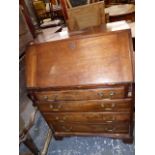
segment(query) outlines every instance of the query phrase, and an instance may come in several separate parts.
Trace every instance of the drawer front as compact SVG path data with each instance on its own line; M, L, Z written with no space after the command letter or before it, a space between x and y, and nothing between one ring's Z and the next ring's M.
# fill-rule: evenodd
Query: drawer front
M129 112L131 108L132 100L131 98L127 99L117 99L109 100L111 99L97 100L79 101L64 101L42 102L38 102L38 106L41 111L44 112L93 112L97 111L110 112Z
M130 118L130 114L129 113L125 114L116 114L110 113L112 114L107 114L100 112L96 113L94 112L90 112L84 113L86 112L77 113L71 112L69 113L54 113L46 114L48 113L43 113L44 116L47 121L47 122L52 123L58 122L61 123L65 122L88 123L110 123L125 122L129 122Z
M93 89L81 90L74 90L56 91L52 91L40 92L36 92L35 95L36 99L40 101L56 101L63 100L67 101L72 100L70 101L79 100L85 100L102 99L108 98L115 99L120 99L125 97L125 88L122 86L123 87L106 88Z
M87 133L85 132L94 133L128 133L129 131L129 125L128 123L112 124L79 124L69 123L67 124L53 124L51 125L57 133L58 132L82 132L80 133L84 132Z

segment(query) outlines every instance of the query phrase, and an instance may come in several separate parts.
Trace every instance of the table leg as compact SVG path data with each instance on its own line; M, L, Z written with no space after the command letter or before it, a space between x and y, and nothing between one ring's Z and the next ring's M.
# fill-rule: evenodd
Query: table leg
M28 134L26 139L23 143L27 146L34 155L39 155L40 153L40 152L37 147L34 143L30 135Z

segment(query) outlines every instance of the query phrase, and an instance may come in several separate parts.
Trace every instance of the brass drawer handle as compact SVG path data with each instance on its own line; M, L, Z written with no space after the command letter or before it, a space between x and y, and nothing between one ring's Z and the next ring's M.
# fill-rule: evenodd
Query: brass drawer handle
M57 116L54 118L57 120L59 120L59 117Z
M62 122L63 122L67 119L66 118L65 116L63 117L62 118L62 119L57 116L56 115L55 120Z
M57 100L57 97L59 96L55 95L54 99L49 99L49 96L43 96L43 99L47 101L50 101Z
M48 96L45 96L42 98L46 101L52 101L54 100L50 100Z
M63 119L60 120L60 122L65 122L66 118L65 116L61 118Z
M110 120L108 120L104 122L108 123L112 123L114 121Z
M59 111L61 107L61 105L55 107L55 106L52 105L54 104L50 104L49 106L51 110L52 108L52 111Z
M104 108L105 107L104 103L101 103L101 107Z
M97 95L101 97L105 96L104 95L104 93L102 92L98 92Z
M116 129L114 128L110 128L112 129L106 128L105 127L105 131L112 132Z
M66 116L65 116L61 119L66 120Z
M112 111L113 109L113 107L114 109L116 105L114 104L116 103L112 103L111 107L109 107L105 108L105 111Z
M111 107L114 108L116 106L115 102L114 104L113 102Z
M43 98L44 100L48 100L48 96L44 96Z
M61 127L66 131L71 131L72 130L72 126L69 128L67 128L64 126Z
M112 91L109 93L110 97L112 97L117 93L113 91Z
M49 109L53 109L54 108L53 105L48 106L51 108Z
M54 111L59 111L59 109L51 109Z
M51 111L59 111L59 109L54 107L53 105L48 106L51 107L49 108L53 110Z
M102 117L105 122L108 121L115 121L116 119L114 116L110 118L105 116L102 116Z
M113 109L111 108L105 108L105 111L111 111Z

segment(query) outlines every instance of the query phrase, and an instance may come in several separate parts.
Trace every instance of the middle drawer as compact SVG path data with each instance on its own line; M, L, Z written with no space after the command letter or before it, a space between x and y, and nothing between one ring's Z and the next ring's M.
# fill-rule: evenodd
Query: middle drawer
M65 101L41 102L37 102L37 104L39 108L42 112L93 112L97 111L114 112L129 112L131 108L132 100L131 98L128 98L124 99L115 99L111 100L111 99L100 100L96 100L80 101Z
M111 123L124 122L128 122L130 119L130 113L122 113L124 114L118 113L110 113L106 114L103 112L85 112L81 113L72 112L68 113L43 113L44 116L47 121L47 122L51 123L60 122L72 122L89 123Z

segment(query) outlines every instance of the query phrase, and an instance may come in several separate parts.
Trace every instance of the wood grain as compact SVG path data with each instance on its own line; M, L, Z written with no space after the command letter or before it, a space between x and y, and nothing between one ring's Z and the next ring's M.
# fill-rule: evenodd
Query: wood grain
M83 132L90 133L88 132L95 133L127 133L129 130L129 124L127 123L122 123L115 125L109 124L111 125L107 124L90 124L92 125L85 124L87 125L70 123L68 124L53 124L54 128L55 128L56 132L63 132L61 131L70 132Z
M97 89L75 90L71 90L53 91L48 91L36 92L35 95L36 99L40 101L50 101L67 100L65 101L84 100L101 99L105 98L118 99L116 98L120 99L125 97L125 89L122 85L122 87L101 88Z
M113 31L109 30L109 31L89 33L82 35L72 36L67 39L45 43L37 44L32 45L27 52L26 66L27 86L29 92L29 96L38 107L52 131L56 139L66 136L81 135L79 136L96 135L100 135L115 138L121 138L126 141L131 141L133 138L133 129L134 121L133 123L134 105L134 81L133 52L131 40L131 30L125 30Z
M94 112L86 112L88 113L82 112L79 113L75 112L68 112L70 113L64 112L58 113L43 113L43 114L45 118L48 122L55 122L59 123L63 122L68 123L66 122L75 123L75 122L82 123L111 123L109 124L113 123L122 122L126 122L130 120L130 115L127 113L114 113Z
M67 24L68 22L68 27L70 30L71 31L80 30L84 28L85 28L92 26L96 26L105 23L105 18L104 5L104 1L100 2L89 4L84 5L71 8L67 9L68 19Z
M36 83L37 78L36 80L37 72L37 55L35 46L31 45L32 46L28 46L30 47L28 48L25 60L26 62L26 68L25 66L26 70L26 81L27 87L33 87L37 84Z
M103 33L99 35L95 36L91 35L86 37L70 39L68 39L40 44L35 45L31 51L27 51L30 56L33 52L37 58L37 62L30 57L29 56L31 62L27 67L29 71L28 72L29 79L34 82L29 82L29 87L33 86L41 88L48 87L66 86L83 85L90 85L112 83L123 83L133 81L132 69L131 56L132 51L130 50L129 43L129 30L124 30L120 32ZM35 68L35 70L29 68ZM32 77L31 79L29 73ZM35 77L35 73L37 74Z
M112 99L114 100L109 99L105 100L106 99L98 100L80 101L65 101L41 102L37 102L37 104L39 108L42 112L96 112L94 111L98 112L102 111L103 112L128 112L132 109L131 108L132 99L128 98L129 99Z

